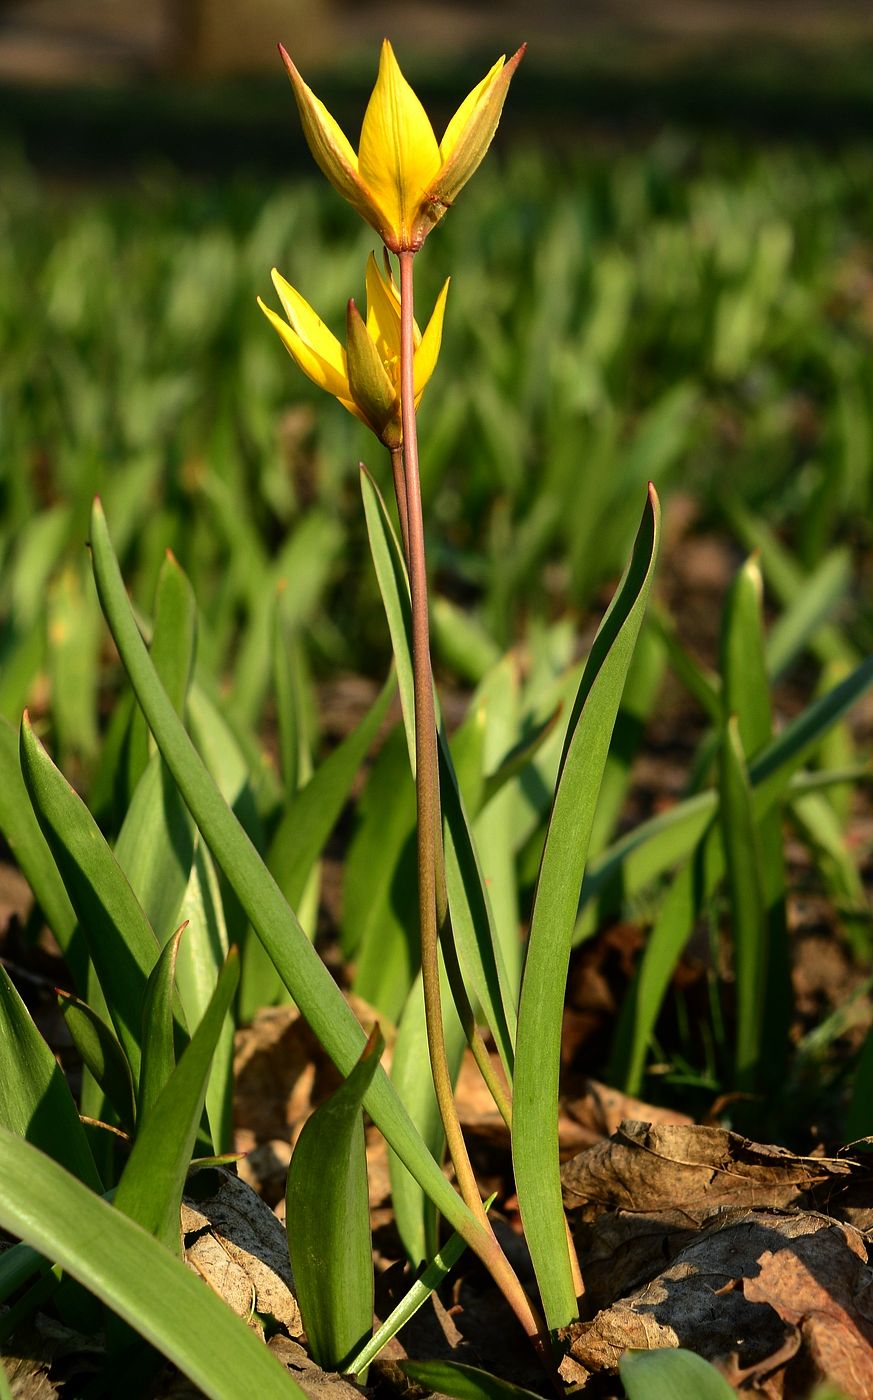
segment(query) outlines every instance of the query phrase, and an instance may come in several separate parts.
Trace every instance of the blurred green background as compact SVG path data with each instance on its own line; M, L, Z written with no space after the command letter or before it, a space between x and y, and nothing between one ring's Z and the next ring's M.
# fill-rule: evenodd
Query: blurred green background
M442 358L422 408L423 468L436 596L436 648L443 673L471 683L500 651L546 619L585 612L620 569L651 476L686 530L729 536L737 552L769 541L776 595L819 568L836 581L827 595L856 645L866 650L872 632L862 585L870 565L873 291L872 15L865 4L667 4L566 7L539 5L533 29L524 7L287 3L133 5L32 0L0 7L0 325L0 710L15 720L24 701L43 706L70 680L95 688L102 637L83 548L89 499L100 490L136 603L147 612L167 546L190 572L205 620L201 650L244 722L258 725L269 686L269 621L264 602L280 586L314 669L384 673L389 649L363 535L356 463L362 456L387 484L386 465L359 425L300 376L256 308L274 263L339 332L348 295L363 296L363 267L374 238L312 168L272 40L282 37L354 139L375 71L378 39L387 31L438 127L499 51L530 41L492 155L419 259L420 305L426 312L444 276L453 275ZM73 748L95 751L99 710L83 698Z

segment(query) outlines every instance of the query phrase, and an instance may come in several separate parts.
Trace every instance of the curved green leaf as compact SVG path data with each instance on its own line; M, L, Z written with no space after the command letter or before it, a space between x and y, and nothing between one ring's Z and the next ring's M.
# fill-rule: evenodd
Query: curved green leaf
M115 1194L115 1207L155 1235L172 1253L181 1254L180 1203L203 1109L211 1059L239 979L239 959L232 948L206 1013L172 1074L140 1128Z
M146 981L158 955L158 942L127 879L83 802L53 763L33 731L25 711L20 734L21 768L30 797L75 911L118 1036L135 1078L139 1078L141 1017Z
M147 1120L153 1106L162 1093L176 1066L173 1018L173 1004L176 963L181 940L186 927L183 923L165 945L149 977L144 998L142 1036L143 1047L138 1092L138 1107L141 1124Z
M266 864L291 907L296 908L302 896L309 874L342 810L361 765L386 714L396 688L395 677L391 675L371 708L360 724L330 754L319 766L305 785L291 797L271 843Z
M240 1396L257 1395L260 1400L305 1400L304 1393L239 1317L147 1232L84 1187L58 1165L6 1129L0 1127L0 1226L62 1266L180 1369L210 1400L239 1400Z
M619 1372L629 1400L735 1400L735 1391L715 1368L701 1356L684 1349L655 1349L651 1350L627 1350L619 1361Z
M36 1027L4 968L0 963L0 1125L24 1138L51 1156L93 1189L103 1190L76 1107L60 1066Z
M104 1021L88 1004L69 993L58 991L58 999L61 1012L75 1047L85 1065L113 1108L122 1127L132 1134L135 1120L134 1089L129 1065L118 1041Z
M536 1393L515 1385L479 1368L451 1361L401 1361L399 1365L402 1371L412 1379L432 1392L454 1397L458 1400L541 1400Z
M512 1148L519 1205L549 1328L566 1326L576 1314L576 1294L569 1259L560 1184L558 1146L558 1084L562 1014L569 957L587 851L612 732L652 584L659 537L659 505L651 487L629 566L592 646L572 712L536 892L520 1002L514 1093Z
M372 1331L374 1284L367 1171L362 1105L385 1044L377 1028L372 1033L357 1065L337 1091L314 1111L303 1127L290 1162L286 1195L286 1230L297 1295L311 1353L323 1369L343 1371Z
M47 843L35 815L21 774L18 733L5 718L0 717L0 830L21 872L27 881L60 947L76 987L83 993L87 983L87 951L81 935L76 933L76 917Z

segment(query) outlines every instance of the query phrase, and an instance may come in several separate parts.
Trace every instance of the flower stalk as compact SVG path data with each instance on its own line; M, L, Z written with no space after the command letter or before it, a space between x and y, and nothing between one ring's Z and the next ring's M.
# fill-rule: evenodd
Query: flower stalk
M422 978L431 1073L449 1152L461 1196L489 1234L477 1251L532 1340L542 1336L543 1324L496 1239L482 1201L460 1125L445 1049L439 975L439 927L448 916L445 887L436 721L429 635L428 592L418 450L414 382L414 251L400 252L401 340L400 367L407 561L410 579L416 751L417 837Z

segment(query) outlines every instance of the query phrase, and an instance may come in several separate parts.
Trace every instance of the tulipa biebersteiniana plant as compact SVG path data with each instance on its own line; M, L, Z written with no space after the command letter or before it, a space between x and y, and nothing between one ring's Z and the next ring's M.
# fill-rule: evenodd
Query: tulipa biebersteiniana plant
M475 1020L473 986L468 987L443 838L444 795L455 781L447 748L438 728L430 652L428 588L416 418L418 402L436 361L446 288L424 337L414 320L413 263L427 236L480 163L495 133L509 82L524 52L498 62L462 104L439 144L421 104L406 81L386 39L356 154L330 114L303 81L290 58L282 51L311 151L327 177L384 240L386 277L371 258L367 270L368 312L365 326L350 300L345 352L296 291L273 273L289 324L261 305L302 370L362 419L390 450L403 553L397 569L408 576L410 651L405 710L416 789L420 953L424 1014L433 1089L460 1196L477 1227L459 1226L500 1286L528 1335L544 1345L547 1334L575 1318L583 1284L561 1205L557 1143L557 1099L561 1011L572 934L590 834L613 726L648 598L657 549L658 503L652 487L629 569L592 653L572 710L544 852L519 1005L508 998L493 947L480 948L480 957L493 968L495 998L506 1029L502 1058L506 1084L495 1076ZM511 1132L519 1202L538 1279L545 1321L527 1296L488 1223L458 1118L443 1023L440 954L442 950L454 1005L477 1063ZM390 252L399 260L399 297L387 262ZM490 939L486 896L481 938Z
M188 1174L227 1159L232 1062L232 1003L243 1020L262 1003L291 995L345 1078L342 1087L310 1117L293 1155L287 1184L287 1239L312 1355L362 1379L375 1354L443 1279L468 1245L480 1256L537 1346L576 1316L582 1284L561 1205L557 1135L558 1062L567 959L619 882L630 899L675 869L617 1027L610 1077L637 1093L673 967L705 903L724 885L731 903L738 1012L730 1074L741 1093L766 1085L785 1053L784 874L778 815L783 811L833 858L836 887L853 892L833 834L840 820L825 795L852 770L844 748L817 774L796 771L873 679L873 663L834 652L826 691L780 733L774 733L769 682L821 623L821 580L798 594L768 639L763 626L761 571L754 557L741 568L725 609L719 676L696 667L663 619L642 633L658 542L658 500L650 488L630 562L584 665L552 634L523 701L516 670L505 657L486 667L467 718L450 745L434 689L415 410L438 361L447 283L422 335L413 317L413 258L486 153L520 54L496 65L464 102L439 143L386 43L357 154L285 57L307 136L322 170L384 240L386 262L366 261L367 317L349 301L343 347L289 283L273 274L287 320L263 308L299 367L370 428L390 454L400 533L372 475L361 472L364 517L396 662L393 674L362 723L316 768L307 731L293 609L286 593L263 605L253 651L271 657L279 712L281 779L260 760L255 735L225 718L207 658L197 657L197 607L188 581L172 554L161 565L150 631L129 603L101 501L92 507L90 544L98 598L140 710L119 703L101 756L99 824L50 759L27 715L19 733L0 723L0 825L66 958L76 995L62 997L62 1015L84 1066L81 1109L3 968L0 972L0 1224L23 1241L0 1257L1 1338L53 1293L82 1310L81 1285L215 1397L300 1395L296 1386L244 1327L184 1270L178 1212ZM701 748L699 790L617 841L602 814L619 806L630 761L609 748L615 722L646 717L667 655L712 722ZM342 949L357 962L355 987L399 1023L390 1079L380 1065L380 1031L366 1035L312 944L319 856L397 687L404 720L379 751L348 860ZM458 1121L452 1086L467 1041L511 1133L516 1185L540 1300L526 1297L491 1228ZM388 1140L396 1223L412 1263L426 1269L375 1336L362 1108ZM723 1396L726 1383L698 1359L627 1353L621 1374L629 1396ZM466 1367L422 1366L410 1374L464 1400L518 1400L518 1390ZM414 832L421 977L390 900ZM516 860L538 861L523 968ZM868 1130L873 1037L861 1062L852 1114L859 1134ZM78 584L67 581L51 612L62 648ZM109 1326L110 1365L131 1339ZM774 551L758 526L754 543L767 567ZM482 1031L491 1035L503 1072L494 1072ZM437 1211L454 1231L439 1248ZM447 1143L458 1190L441 1170Z

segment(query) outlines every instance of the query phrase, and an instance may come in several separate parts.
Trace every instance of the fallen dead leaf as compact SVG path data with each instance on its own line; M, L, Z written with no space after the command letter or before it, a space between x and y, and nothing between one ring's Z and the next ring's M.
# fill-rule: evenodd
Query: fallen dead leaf
M267 1206L249 1186L224 1168L211 1168L196 1174L189 1183L189 1192L182 1204L182 1225L186 1261L227 1303L238 1316L248 1318L254 1313L271 1315L291 1336L302 1336L302 1324L295 1294L284 1229Z
M791 1248L782 1247L760 1255L758 1275L744 1280L744 1294L749 1301L769 1304L783 1320L800 1330L805 1363L805 1381L829 1381L853 1400L866 1400L873 1395L873 1273L867 1263L866 1250L854 1232L843 1236L837 1226L817 1233L812 1241L799 1241Z
M697 1223L719 1206L783 1206L799 1199L804 1192L852 1175L858 1164L839 1158L800 1157L783 1148L753 1143L738 1134L718 1128L647 1123L631 1120L623 1122L608 1140L580 1154L562 1167L563 1198L569 1211L583 1209L588 1218L608 1208L652 1214L670 1207L682 1211L690 1223Z

